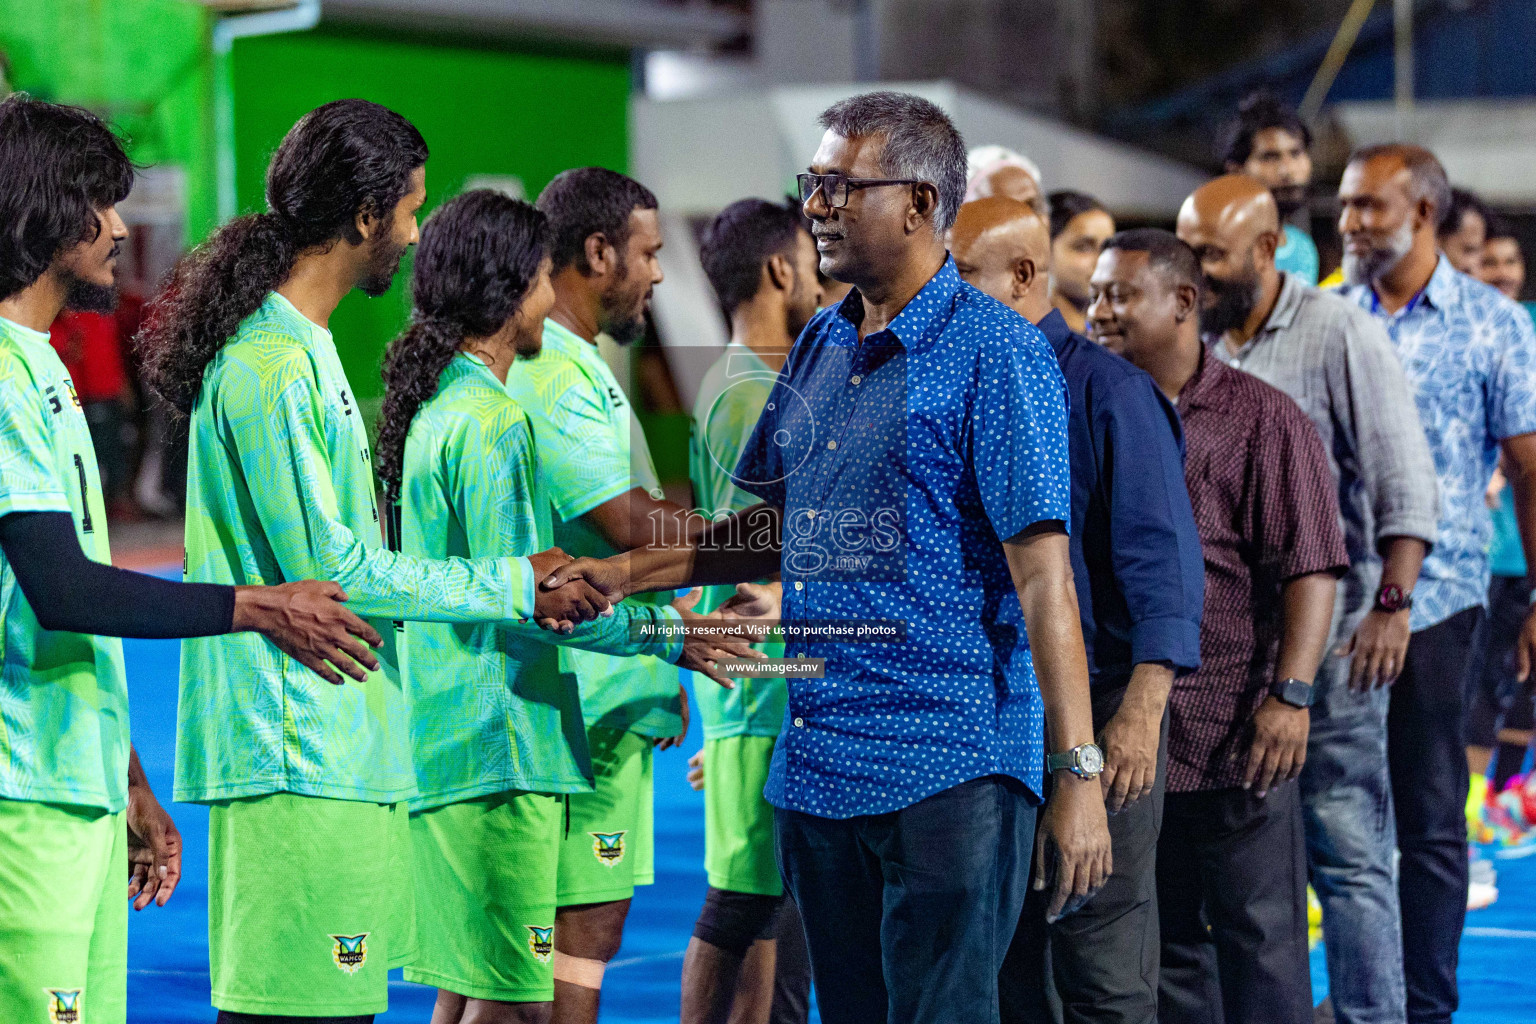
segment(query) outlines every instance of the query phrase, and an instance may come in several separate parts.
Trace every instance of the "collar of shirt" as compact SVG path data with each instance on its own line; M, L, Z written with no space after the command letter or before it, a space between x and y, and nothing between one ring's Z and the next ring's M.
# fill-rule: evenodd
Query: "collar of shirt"
M1394 321L1408 317L1424 305L1435 310L1442 310L1454 303L1456 294L1455 270L1442 253L1427 284L1402 307L1394 313L1387 313L1382 306L1372 283L1350 286L1349 294L1372 314Z
M1228 410L1231 405L1227 391L1222 385L1223 379L1230 370L1220 359L1211 358L1207 348L1202 344L1196 372L1181 389L1176 406L1181 417L1186 417L1192 410L1208 408L1219 412Z
M725 376L727 381L734 381L746 376L777 375L775 371L765 363L761 356L745 344L732 340L726 344L722 354L725 360Z
M1054 351L1059 358L1073 339L1074 333L1058 309L1052 308L1048 314L1038 322L1037 327L1044 335Z
M601 355L597 346L576 334L552 318L547 318L544 322L543 345L585 362L595 357L601 360Z
M931 346L949 322L954 298L964 285L952 257L947 252L944 263L885 329L868 335L863 341L876 345L888 344L887 335L903 346L910 355L917 355ZM838 315L854 327L854 344L859 344L857 330L864 317L863 297L856 288L838 306ZM829 335L834 344L846 342Z

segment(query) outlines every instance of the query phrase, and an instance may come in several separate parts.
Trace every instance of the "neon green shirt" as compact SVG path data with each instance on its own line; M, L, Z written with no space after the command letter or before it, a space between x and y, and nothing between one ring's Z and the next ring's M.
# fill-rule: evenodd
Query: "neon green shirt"
M0 553L0 742L0 798L99 807L115 812L125 808L129 739L128 704L121 644L119 639L45 630L39 625L4 555ZM84 555L97 562L110 563L107 525L98 469L88 427L73 385L46 334L0 318L0 516L21 512L67 512L73 515Z
M568 554L607 557L616 550L581 518L592 509L638 486L659 498L662 494L646 441L630 405L597 347L551 320L545 320L542 351L535 359L519 359L508 372L507 391L528 414L538 439L540 478L552 504L554 541ZM678 668L653 657L618 658L592 651L561 649L560 665L578 679L587 724L626 729L654 738L675 735L680 729ZM632 599L646 603L667 603L671 594L650 594Z
M631 624L682 621L672 607L622 602L611 617L584 624L566 638L529 623L463 625L415 622L405 624L401 658L411 710L419 797L411 805L418 810L501 791L574 792L590 790L593 777L576 680L558 669L558 645L568 644L615 655L649 652L671 661L681 654L681 639L645 638ZM543 551L553 544L549 504L537 479L536 445L527 417L488 368L472 356L459 355L443 370L436 395L422 406L412 424L406 445L400 505L401 547L405 553L424 558L517 556Z
M534 573L525 558L425 561L386 550L382 545L366 433L329 332L312 323L281 296L273 292L210 363L190 421L185 574L190 581L262 585L309 578L336 581L347 594L349 610L371 619L386 641L381 668L363 682L332 686L252 632L183 641L176 772L176 799L205 802L276 792L386 803L411 798L416 792L407 706L399 676L391 620L483 622L532 616Z
M731 342L703 378L693 412L690 441L690 475L698 508L715 519L760 503L759 498L739 488L731 478L742 451L755 428L778 375L748 347ZM707 740L741 735L776 736L781 730L787 698L787 683L781 678L738 679L735 690L726 689L699 675L693 688ZM732 586L707 587L697 610L711 611L736 593ZM782 641L768 641L760 648L771 657L783 656Z

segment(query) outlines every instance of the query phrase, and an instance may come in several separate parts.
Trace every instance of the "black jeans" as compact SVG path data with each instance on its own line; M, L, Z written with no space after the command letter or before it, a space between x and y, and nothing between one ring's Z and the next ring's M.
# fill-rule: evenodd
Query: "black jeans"
M967 782L890 813L835 820L782 809L775 810L779 867L802 916L823 1024L994 1024L998 1019L997 975L1023 905L1037 811L1024 786L1012 778L989 776Z
M1291 781L1272 788L1262 800L1243 788L1166 795L1156 870L1162 936L1159 1005L1161 1024L1311 1024L1313 1017L1307 944L1305 843L1298 782Z
M1157 1024L1159 929L1155 870L1158 839L1163 814L1168 718L1165 712L1153 793L1108 818L1114 868L1108 883L1081 909L1049 926L1044 919L1049 893L1029 891L1020 923L998 981L1002 1024ZM1101 708L1100 694L1094 693L1095 734L1100 736L1113 711ZM1111 703L1118 709L1123 688Z
M1412 635L1402 673L1392 687L1388 716L1388 757L1400 855L1398 878L1402 919L1407 1015L1410 1024L1448 1024L1458 1004L1456 973L1460 940L1465 918L1468 883L1467 829L1464 812L1469 783L1465 751L1463 709L1474 642L1484 610L1475 606Z
M1516 679L1516 646L1521 628L1530 609L1531 591L1524 578L1494 575L1489 588L1489 611L1476 637L1472 661L1476 667L1469 674L1470 689L1465 717L1466 744L1495 749L1496 753L1487 775L1495 792L1522 768L1526 745L1499 741L1501 729L1531 731L1533 720L1533 700L1536 696L1536 676L1521 682Z

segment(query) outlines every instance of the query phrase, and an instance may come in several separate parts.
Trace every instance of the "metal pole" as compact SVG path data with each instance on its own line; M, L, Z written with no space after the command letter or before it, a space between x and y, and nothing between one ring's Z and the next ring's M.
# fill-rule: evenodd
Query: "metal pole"
M1374 0L1353 0L1340 25L1318 70L1308 88L1299 109L1299 114L1304 121L1310 122L1316 117L1327 94L1346 59L1374 5Z
M1410 142L1414 103L1414 74L1413 33L1414 0L1394 0L1394 91L1397 139Z

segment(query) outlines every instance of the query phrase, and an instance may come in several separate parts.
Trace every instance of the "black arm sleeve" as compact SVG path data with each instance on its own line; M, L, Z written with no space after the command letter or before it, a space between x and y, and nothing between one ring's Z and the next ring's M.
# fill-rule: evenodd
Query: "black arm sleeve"
M0 517L0 547L40 625L49 630L134 638L177 638L216 635L231 632L235 599L234 586L173 582L92 561L82 552L71 515L64 512L17 512Z

